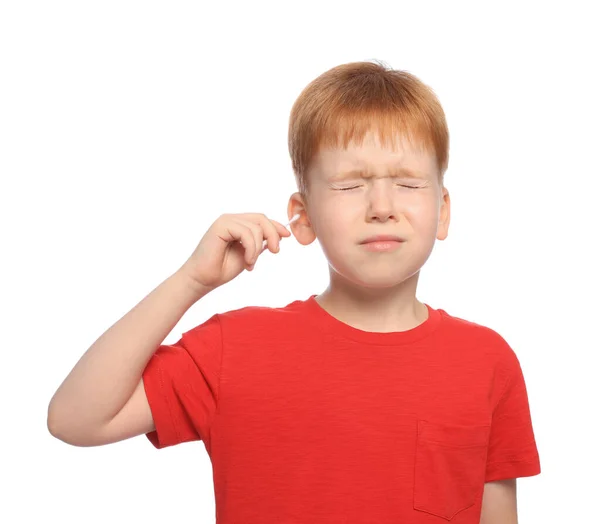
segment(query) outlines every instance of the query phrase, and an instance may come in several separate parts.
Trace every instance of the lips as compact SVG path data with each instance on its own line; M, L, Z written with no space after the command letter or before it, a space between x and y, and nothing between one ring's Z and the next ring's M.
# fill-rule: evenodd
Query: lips
M398 236L394 235L378 235L367 238L360 243L363 244L375 242L382 242L389 241L402 242L405 240L404 239Z

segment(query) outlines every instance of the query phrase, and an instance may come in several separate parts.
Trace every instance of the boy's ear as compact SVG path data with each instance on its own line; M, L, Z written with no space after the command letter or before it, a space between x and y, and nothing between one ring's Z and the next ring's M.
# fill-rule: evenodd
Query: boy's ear
M448 189L442 186L442 196L440 202L440 210L438 222L437 234L436 238L439 240L443 240L447 239L450 220L450 197Z
M288 207L288 221L296 214L300 214L300 217L294 222L288 226L299 243L303 245L310 245L316 238L316 234L312 226L308 216L306 203L304 198L298 191L290 196Z

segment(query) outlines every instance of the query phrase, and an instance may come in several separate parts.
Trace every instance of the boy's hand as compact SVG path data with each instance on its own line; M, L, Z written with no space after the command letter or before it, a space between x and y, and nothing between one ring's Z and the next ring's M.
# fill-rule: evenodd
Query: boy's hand
M245 269L251 271L260 255L268 247L272 253L278 253L280 238L292 235L285 226L259 213L244 213L242 214L223 214L211 225L190 257L179 270L185 274L194 282L210 290L214 289L228 282L237 276ZM268 241L263 249L263 240Z

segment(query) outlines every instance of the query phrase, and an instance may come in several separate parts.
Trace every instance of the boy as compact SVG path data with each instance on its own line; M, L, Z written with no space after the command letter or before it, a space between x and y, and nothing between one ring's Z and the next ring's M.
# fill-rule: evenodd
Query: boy
M246 269L251 271L265 247L277 254L281 239L291 235L283 225L260 214L224 214L211 225L186 263L98 339L84 355L54 395L49 407L48 428L55 437L77 446L101 445L144 434L157 449L201 439L212 461L217 524L418 523L494 524L517 523L516 479L541 473L524 379L516 354L500 335L489 328L452 316L415 299L419 273L437 240L446 239L450 218L450 198L442 179L448 163L448 133L444 113L434 93L414 76L366 61L333 67L306 87L292 108L288 144L299 191L290 197L287 216L300 215L290 227L297 241L306 246L318 238L330 265L330 286L320 295L311 295L280 308L248 307L212 316L171 345L161 344L190 306Z

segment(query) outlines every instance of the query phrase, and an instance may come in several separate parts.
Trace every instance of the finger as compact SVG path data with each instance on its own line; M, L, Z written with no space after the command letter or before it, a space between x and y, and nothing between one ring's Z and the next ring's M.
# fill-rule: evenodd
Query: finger
M280 241L283 235L287 236L291 235L284 226L278 222L270 219L264 215L259 215L258 218L259 222L263 227L266 243L262 242L263 249L266 244L272 253L278 253Z
M262 252L262 245L264 234L262 229L260 225L250 220L244 219L239 219L241 223L251 231L255 244L253 253L250 264L255 264L258 257Z
M257 248L259 256L264 251L265 245L268 246L271 251L275 253L278 251L278 247L280 236L275 226L270 219L268 219L264 214L256 213L254 214L248 215L244 222L247 222L249 226L253 225L258 228L260 232L259 239L259 243Z
M286 226L275 220L268 218L265 214L261 213L253 213L249 214L244 214L243 216L248 219L256 223L261 223L265 225L265 227L269 227L271 223L280 237L290 237L291 233Z
M256 252L256 242L255 237L251 229L244 224L236 221L233 221L231 225L228 226L227 230L231 237L239 241L244 248L244 258L248 266L251 265Z
M286 225L282 224L279 222L274 220L270 220L275 226L277 231L280 235L282 237L289 237L291 234Z

